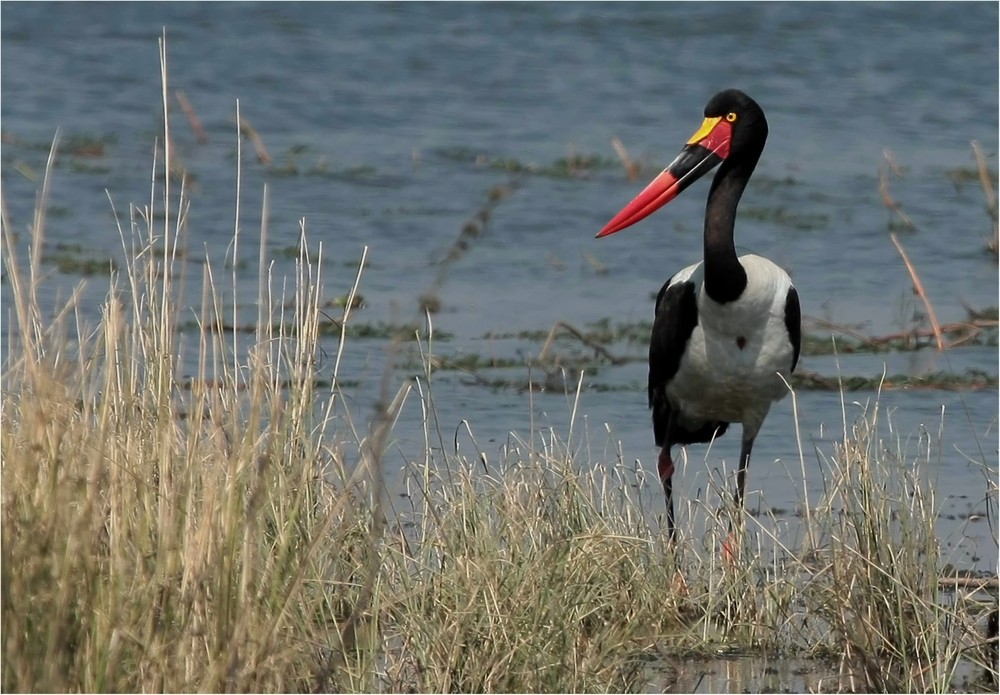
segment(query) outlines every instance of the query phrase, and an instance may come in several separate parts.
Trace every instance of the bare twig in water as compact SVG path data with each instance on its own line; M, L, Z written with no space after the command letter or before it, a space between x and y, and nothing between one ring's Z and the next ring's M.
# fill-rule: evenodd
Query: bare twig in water
M884 161L889 168L893 175L901 179L904 176L903 169L890 151L886 149L883 152Z
M982 590L987 589L996 591L1000 586L1000 580L997 576L989 577L970 577L957 576L955 577L940 577L937 585L941 588L957 588Z
M486 201L463 223L458 236L448 249L444 258L439 262L437 272L433 281L426 291L420 297L421 311L412 324L415 329L423 317L423 309L426 308L435 314L441 308L439 293L447 278L451 267L466 254L475 240L484 234L494 211L498 205L515 191L520 184L519 179L512 179L509 183L495 185L488 190Z
M938 350L942 352L945 348L943 340L941 329L932 305L926 293L913 264L908 257L902 245L894 233L890 232L890 238L897 250L900 254L909 273L912 281L915 293L920 297L924 304L936 339Z
M903 211L901 205L894 199L890 195L888 189L888 172L880 165L878 166L879 188L883 205L898 216L905 228L910 229L916 228L911 218ZM898 177L902 177L902 170L889 150L884 150L884 156L885 164L889 171Z
M552 268L558 271L563 271L566 267L566 263L561 259L551 252L547 252L545 255L546 260Z
M583 253L584 259L590 264L596 274L601 275L607 274L608 270L607 266L589 252L585 251Z
M998 325L997 321L977 319L973 321L947 324L940 327L941 336L957 334L958 335L945 346L948 348L959 347L976 338L984 328L994 328ZM915 329L907 331L898 332L875 337L868 337L867 344L874 346L880 346L897 341L917 337L929 337L937 335L933 329Z
M625 170L627 177L631 180L635 179L639 173L641 165L630 157L625 147L621 141L616 135L611 138L611 144L616 154L619 158Z
M203 144L208 141L207 134L203 128L198 117L183 91L181 90L175 90L175 97L186 117L191 128L195 134L199 143Z
M878 345L877 340L866 335L849 327L823 319L808 316L804 316L803 320L811 323L818 328L823 328L835 331L848 336L857 340L863 344L873 347Z
M908 345L911 340L916 338L937 337L933 328L917 328L875 336L867 335L856 329L816 317L804 316L803 320L816 328L830 330L848 336L864 346L876 349L882 348L888 344L906 341ZM947 338L945 348L950 349L967 344L980 336L983 330L994 329L1000 326L998 319L971 317L973 310L966 307L970 314L970 319L939 326L942 337Z
M240 129L251 141L256 151L259 161L264 164L268 164L272 161L261 137L245 117L239 115L238 124Z
M579 330L564 321L556 321L551 330L539 354L538 360L542 364L546 359L551 346L557 333L561 329L573 336L585 345L589 347L613 364L618 365L628 362L626 358L615 356L603 346L588 338Z
M1000 254L1000 225L998 225L998 216L997 199L994 191L992 179L978 141L971 142L987 204L987 210L992 222L993 232L992 239L987 241L986 248L995 255Z

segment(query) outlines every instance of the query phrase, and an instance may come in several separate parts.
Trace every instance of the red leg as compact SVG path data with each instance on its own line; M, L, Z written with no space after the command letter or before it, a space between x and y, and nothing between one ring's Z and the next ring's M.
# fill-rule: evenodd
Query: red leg
M726 562L727 566L732 566L735 562L735 553L738 548L738 539L736 539L730 530L722 547L722 552L723 560Z
M674 464L671 457L669 444L661 448L658 460L658 472L665 495L666 499L668 530L669 536L671 540L675 539L676 533L672 495L672 476L674 472Z
M671 478L674 472L674 464L670 452L669 446L665 446L661 448L658 460L658 472L661 482L662 482Z
M740 457L740 463L737 476L737 485L734 495L735 506L733 514L737 521L735 534L733 527L734 522L730 521L730 529L722 549L724 559L730 563L734 563L740 547L743 525L742 521L743 503L745 492L747 468L754 440L754 436L749 436L744 431Z

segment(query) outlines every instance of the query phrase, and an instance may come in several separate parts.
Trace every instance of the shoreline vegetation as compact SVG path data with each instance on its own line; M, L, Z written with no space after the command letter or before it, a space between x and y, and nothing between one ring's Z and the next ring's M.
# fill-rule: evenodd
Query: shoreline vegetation
M448 436L434 408L435 340L430 311L448 272L512 188L499 186L465 225L407 328L419 359L396 332L375 413L353 412L339 365L361 295L368 250L347 277L321 277L322 243L312 249L303 221L295 275L281 295L267 272L267 189L262 197L257 321L236 340L235 269L209 258L193 325L175 268L190 200L172 172L165 41L160 43L165 136L157 145L150 202L130 207L118 226L128 261L110 271L109 291L95 326L79 320L74 295L52 316L38 298L48 193L58 141L51 146L26 257L3 207L3 256L15 326L3 367L2 512L3 689L21 691L632 691L677 682L683 662L761 653L811 664L808 688L823 691L935 692L997 688L997 577L974 575L949 565L934 531L940 506L931 464L937 457L933 436L921 435L918 451L896 431L876 400L861 413L842 411L843 439L815 453L825 476L822 495L804 495L795 521L730 514L725 476L709 470L709 494L680 511L705 523L672 546L650 515L642 466L591 448L576 413L587 370L581 369L563 385L576 395L567 432L511 433L499 452L478 446L473 422ZM384 475L396 418L406 398L417 398L425 414L423 456L405 461L403 495L388 496ZM560 338L610 349L584 331L556 327L547 335L541 356ZM319 373L319 337L337 324L338 351ZM996 461L976 460L989 499L998 496ZM197 356L198 374L186 376L180 369L181 331ZM743 538L729 560L719 550L733 520ZM996 311L963 324L995 332ZM251 242L238 231L231 247ZM400 364L416 376L393 376Z

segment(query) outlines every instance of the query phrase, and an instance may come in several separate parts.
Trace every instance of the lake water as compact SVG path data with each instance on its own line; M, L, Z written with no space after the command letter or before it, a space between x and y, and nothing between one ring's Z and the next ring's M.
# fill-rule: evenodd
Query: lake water
M364 246L370 262L359 289L366 302L356 321L402 323L418 313L416 298L430 288L444 256L494 187L516 183L440 286L435 350L447 358L470 354L526 361L541 349L541 340L484 336L548 330L558 320L580 328L607 317L625 323L651 320L653 294L671 273L699 258L707 181L695 185L668 208L634 228L600 242L593 235L673 156L699 124L704 104L719 89L738 86L761 103L771 124L768 145L740 208L736 241L741 250L766 254L790 270L806 313L879 336L908 327L923 308L887 232L895 216L882 204L878 172L888 151L900 169L889 180L890 192L916 226L898 231L943 324L997 303L997 263L983 248L992 231L969 142L979 140L995 177L998 127L997 8L996 3L300 4L288 3L2 4L3 196L16 229L26 232L51 136L60 128L64 143L98 142L100 156L65 155L55 173L46 244L102 261L122 255L109 195L119 211L148 201L152 149L162 114L156 37L167 33L171 87L185 92L208 136L201 144L173 101L174 153L192 178L188 261L197 279L206 254L221 266L233 234L236 181L235 105L260 135L273 160L261 165L247 143L243 148L241 277L250 309L256 296L257 245L263 185L270 185L270 246L277 278L293 270L283 251L297 242L302 217L313 248L322 240L327 295L345 294ZM952 563L972 570L996 571L996 536L987 523L986 477L997 468L997 392L922 390L887 390L880 405L914 456L920 432L943 433L932 461L943 505L942 538ZM564 393L485 388L466 372L442 371L434 376L435 403L444 432L468 419L484 449L497 452L509 430L527 432L533 421L565 434L573 403ZM646 406L643 343L611 348L638 358L621 366L598 364L586 372L577 416L591 434L593 462L620 446L624 459L652 468L655 457ZM794 509L802 492L791 400L775 405L754 450L747 505ZM803 358L801 368L829 375L919 374L980 369L997 378L995 345L949 351ZM810 490L822 489L822 469L813 449L828 453L843 433L840 394L802 390L797 398ZM387 363L386 340L349 340L341 371L358 414L368 413ZM412 397L399 418L395 467L421 446L420 407ZM81 277L50 263L42 297L53 306ZM709 466L736 459L739 439L730 434L707 453ZM626 178L610 138L618 137L642 169L637 181ZM848 423L876 400L874 391L847 393ZM679 481L681 495L695 496L705 484L700 464ZM97 307L108 289L105 280L90 278L83 305ZM503 371L512 381L539 378L524 366ZM394 374L396 385L415 370L403 364ZM705 447L692 447L689 461L705 461ZM578 167L570 173L559 161L575 157ZM5 343L11 317L3 311Z

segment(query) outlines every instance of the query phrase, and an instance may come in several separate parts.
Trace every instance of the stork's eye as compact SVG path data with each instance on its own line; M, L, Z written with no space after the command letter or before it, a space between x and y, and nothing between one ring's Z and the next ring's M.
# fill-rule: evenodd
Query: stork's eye
M734 123L737 119L738 117L736 113L735 112L731 112L726 115L726 121L730 123Z

